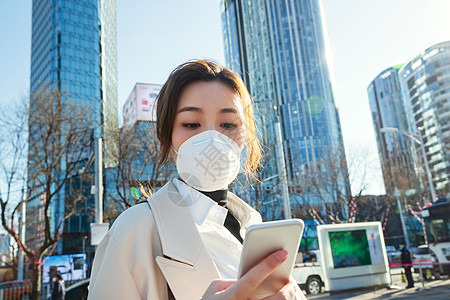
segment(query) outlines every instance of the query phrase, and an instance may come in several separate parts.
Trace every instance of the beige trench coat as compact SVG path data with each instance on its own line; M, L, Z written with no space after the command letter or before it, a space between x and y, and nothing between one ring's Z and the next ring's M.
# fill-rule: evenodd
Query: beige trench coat
M117 299L159 299L164 300L169 299L167 284L177 300L188 300L199 299L213 280L221 278L205 247L187 208L183 204L181 197L172 182L169 182L148 200L150 206L143 204L137 205L125 211L118 217L109 231L98 247L93 264L88 300ZM257 212L234 194L228 192L228 209L242 224L241 228L247 228L250 224L261 223L261 217Z

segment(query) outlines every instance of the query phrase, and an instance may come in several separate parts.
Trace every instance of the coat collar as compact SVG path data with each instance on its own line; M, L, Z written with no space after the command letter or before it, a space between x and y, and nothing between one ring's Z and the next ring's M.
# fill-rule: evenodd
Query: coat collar
M207 219L222 226L224 223L228 210L225 208L219 205L213 200L204 194L197 190L191 187L185 183L177 179L173 179L172 182L185 203L188 210L192 218L197 225L201 225Z
M242 200L233 193L229 192L227 199L227 207L233 216L240 222L241 226L240 235L244 240L246 229L251 225L261 223L262 221L261 215L249 205Z
M149 199L148 201L154 213L155 221L161 240L162 248L164 255L171 257L173 259L184 262L190 265L194 265L203 246L202 240L188 209L189 201L183 200L172 181L170 181ZM244 237L246 228L251 225L262 222L260 214L233 193L229 192L227 208L241 224L241 236Z

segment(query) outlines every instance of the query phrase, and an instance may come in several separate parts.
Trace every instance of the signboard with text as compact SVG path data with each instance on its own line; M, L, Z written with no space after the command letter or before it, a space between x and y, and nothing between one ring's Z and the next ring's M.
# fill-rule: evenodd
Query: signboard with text
M156 99L163 85L137 83L134 88L124 105L123 110L124 125L127 129L131 127L138 121L156 121L156 108L157 103Z
M60 274L61 274L64 281L70 281L86 279L86 272L87 268L86 261L86 254L82 253L78 254L60 255L48 256L44 257L43 261L44 263L42 269L42 283L49 283L53 275L51 270L55 270Z

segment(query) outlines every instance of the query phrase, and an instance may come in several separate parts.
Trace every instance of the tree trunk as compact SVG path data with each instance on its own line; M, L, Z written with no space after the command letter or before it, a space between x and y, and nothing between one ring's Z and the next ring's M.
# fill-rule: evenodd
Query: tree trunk
M41 284L42 270L41 261L39 261L32 264L32 292L31 299L34 300L39 300L40 298L41 288Z

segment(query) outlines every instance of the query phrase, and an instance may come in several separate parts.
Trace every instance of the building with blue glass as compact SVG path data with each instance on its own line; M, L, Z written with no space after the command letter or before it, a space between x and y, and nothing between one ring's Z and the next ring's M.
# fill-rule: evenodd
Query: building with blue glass
M332 209L340 201L344 201L350 194L350 190L338 110L335 104L327 61L320 2L316 0L310 1L261 1L222 0L221 7L226 64L241 75L250 91L255 103L256 109L260 113L257 120L263 143L268 146L261 176L264 194L277 186L276 179L264 180L277 174L274 146L274 124L278 119L281 123L282 141L292 204L306 205L310 204L322 206L323 210ZM312 191L311 186L306 178L317 178L315 183L316 191ZM334 177L334 183L329 182L330 177Z
M422 137L433 183L438 196L446 196L450 191L450 40L426 48L407 63L399 70L399 77L402 93L402 97L409 125L409 132ZM424 162L420 153L420 147L416 146L417 156L420 160L419 167L423 166Z
M388 68L380 73L370 84L367 89L369 99L370 109L374 127L378 150L386 192L392 195L396 187L401 191L417 188L418 179L415 172L415 164L416 160L412 151L412 142L410 138L401 134L386 134L381 131L382 128L396 128L403 132L409 132L409 127L407 117L403 104L402 95L398 74L399 68L403 65L399 65Z
M44 90L55 90L61 92L63 103L75 103L90 112L92 116L89 126L93 133L93 137L104 137L103 161L105 166L114 166L113 154L116 150L116 145L107 139L107 132L111 129L116 129L118 125L117 114L117 65L116 42L116 9L115 0L63 0L59 1L45 0L34 0L32 6L32 35L30 93L34 94ZM57 252L70 252L81 251L72 247L76 244L81 245L80 238L86 235L90 231L89 224L94 220L84 212L65 221L63 233L68 237L58 244ZM54 220L59 219L64 215L66 194L75 192L85 193L89 201L93 202L93 196L89 193L92 183L84 183L75 173L63 189L59 193L58 203L54 203L51 210ZM29 239L39 235L40 226L35 222L28 225L27 232L31 233ZM41 202L37 200L29 204L30 208L40 206ZM60 168L64 169L65 163L63 159ZM31 109L30 118L36 117ZM73 244L68 240L78 241ZM39 247L39 239L35 244ZM86 165L90 164L86 158Z

